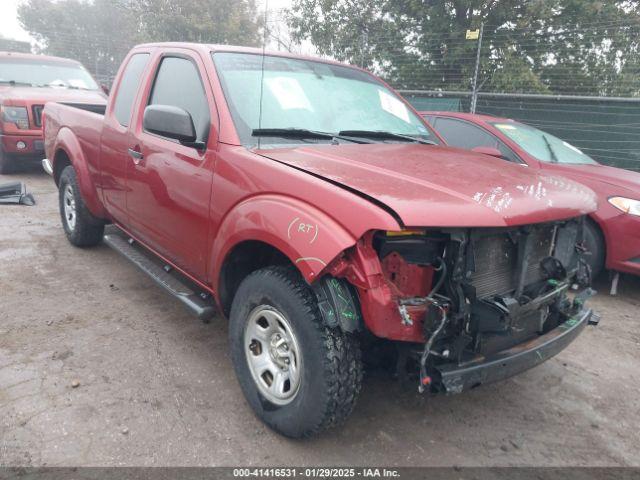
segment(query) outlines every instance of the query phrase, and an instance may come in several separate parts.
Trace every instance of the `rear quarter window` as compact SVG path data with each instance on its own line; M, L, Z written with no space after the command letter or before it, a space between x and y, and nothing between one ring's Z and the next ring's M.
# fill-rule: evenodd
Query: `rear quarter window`
M141 82L142 76L150 57L148 53L140 53L132 56L126 66L116 94L114 106L114 114L119 123L124 126L129 125L134 100L139 86Z

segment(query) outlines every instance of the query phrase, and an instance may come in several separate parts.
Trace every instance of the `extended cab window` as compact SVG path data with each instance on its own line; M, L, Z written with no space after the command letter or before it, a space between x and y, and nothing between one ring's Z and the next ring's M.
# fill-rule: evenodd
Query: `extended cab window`
M196 65L190 60L177 57L165 57L161 63L154 84L149 105L168 105L182 108L191 115L197 134L197 140L202 142L206 141L210 126L210 119L208 103L202 82Z
M477 126L465 121L450 118L438 117L431 123L444 139L448 145L470 150L476 147L486 147L497 148L505 159L518 163L522 163L515 153L496 137L483 129Z
M128 126L130 121L133 104L144 70L149 59L149 54L145 53L140 53L132 56L124 70L116 95L114 107L114 114L119 123L124 126Z

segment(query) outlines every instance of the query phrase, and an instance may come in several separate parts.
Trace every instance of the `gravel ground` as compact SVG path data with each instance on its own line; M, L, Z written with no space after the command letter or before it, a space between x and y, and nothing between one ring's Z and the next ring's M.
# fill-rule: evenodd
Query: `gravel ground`
M38 200L36 207L0 205L0 465L48 466L337 465L434 466L567 466L571 465L640 466L640 386L639 279L623 276L619 297L609 297L606 283L599 285L602 293L590 302L603 316L600 326L588 329L559 356L513 379L453 397L421 398L412 386L401 386L382 372L369 372L357 409L346 425L312 440L292 441L274 434L252 415L236 382L229 359L226 322L220 318L209 324L200 323L135 267L105 246L80 251L65 240L57 211L57 190L49 177L35 170L11 176L0 176L0 182L23 179Z

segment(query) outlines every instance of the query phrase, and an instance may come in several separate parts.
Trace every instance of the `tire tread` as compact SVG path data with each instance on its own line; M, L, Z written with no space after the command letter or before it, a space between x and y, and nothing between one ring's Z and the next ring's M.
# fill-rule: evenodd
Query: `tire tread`
M308 316L309 321L309 327L314 329L325 347L324 364L326 383L327 401L321 406L323 412L318 423L304 431L302 437L310 437L324 430L342 423L350 416L354 408L361 389L363 371L360 346L357 337L350 333L344 332L337 328L330 328L323 321L317 306L317 299L300 274L294 267L284 266L271 266L254 272L245 279L254 278L259 279L263 282L279 281L286 285L290 292L301 300Z
M63 169L60 177L59 190L60 215L64 230L70 242L77 247L90 247L99 244L102 240L104 233L104 222L92 215L86 206L82 197L77 180L77 176L73 167L70 165ZM76 202L76 223L74 231L70 232L67 228L62 204L65 186L67 183L71 185L74 191L74 195Z

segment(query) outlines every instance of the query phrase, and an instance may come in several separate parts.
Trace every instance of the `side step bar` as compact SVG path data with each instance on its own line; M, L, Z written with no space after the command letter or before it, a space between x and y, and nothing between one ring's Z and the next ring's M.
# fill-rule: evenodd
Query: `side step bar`
M128 238L113 226L103 237L104 242L132 262L168 292L182 302L201 320L208 321L215 315L216 309L211 296L207 293L194 291L189 281L178 274L171 274L171 267L159 265L160 260L142 246L138 246L132 238Z

